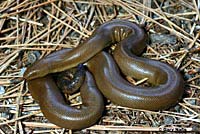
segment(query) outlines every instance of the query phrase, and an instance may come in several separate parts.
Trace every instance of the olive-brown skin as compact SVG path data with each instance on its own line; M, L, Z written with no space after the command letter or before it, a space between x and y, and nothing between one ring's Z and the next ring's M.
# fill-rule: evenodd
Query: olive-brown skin
M65 100L61 93L57 87L51 75L47 75L47 76L36 79L35 79L28 81L28 87L30 92L33 97L39 104L42 112L47 119L51 122L61 127L71 129L82 129L90 126L97 122L102 115L104 108L104 102L103 97L100 92L96 87L94 80L89 72L88 73L87 71L85 80L80 90L81 94L82 102L83 103L79 109L68 105Z
M28 83L34 79L40 79L48 74L66 70L76 66L81 63L86 63L89 70L93 75L98 88L106 98L117 104L133 108L137 108L151 110L156 110L165 109L177 103L177 102L182 96L184 89L183 87L184 83L180 74L172 67L164 63L157 61L138 57L146 46L145 44L147 36L144 30L134 23L128 21L118 20L114 20L101 25L85 43L70 51L65 50L65 49L50 55L38 61L25 71L24 77ZM136 87L127 82L119 75L120 73L117 67L116 62L123 73L137 79L148 78L148 82L156 86L152 87ZM55 117L60 116L55 113L60 112L58 104L58 109L54 109L54 114L45 114L48 119L61 127L63 125L58 121L64 119L64 117L54 118ZM100 51L104 48L114 43L118 44L114 52L115 62L110 55ZM51 97L46 98L52 103L60 103L58 99L54 101ZM49 81L48 86L50 89L54 88ZM47 107L48 104L44 104L40 108ZM33 91L35 87L28 87ZM83 118L89 115L83 114ZM102 103L95 105L99 107ZM42 87L45 91L47 87ZM46 83L45 78L42 82ZM40 95L39 93L35 93L36 95ZM80 118L80 122L82 122L82 118ZM38 89L41 86L37 85ZM56 95L53 96L57 99ZM72 118L76 118L73 115ZM83 125L78 127L84 127ZM92 121L94 118L91 118Z
M182 95L183 83L181 77L177 71L168 65L160 62L154 61L153 60L148 64L151 64L161 69L166 73L168 77L166 82L163 84L158 86L152 87L142 87L134 86L123 79L121 76L116 64L110 55L104 52L102 52L98 54L87 63L89 69L93 74L98 88L106 98L119 105L138 109L157 110L165 109L173 105L179 100Z

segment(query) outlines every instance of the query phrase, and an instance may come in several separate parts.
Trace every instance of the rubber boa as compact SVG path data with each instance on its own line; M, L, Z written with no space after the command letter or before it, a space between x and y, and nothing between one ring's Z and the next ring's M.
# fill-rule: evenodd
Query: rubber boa
M72 51L63 50L54 53L36 62L26 70L24 77L28 83L35 80L40 79L44 82L46 86L41 87L37 85L40 89L42 88L46 90L47 86L49 89L49 93L56 86L51 85L52 81L47 83L45 77L49 74L66 70L76 66L81 63L85 63L89 70L93 75L97 86L104 96L113 102L120 105L135 108L151 110L156 110L165 109L177 103L177 102L182 96L184 89L184 82L178 71L174 68L162 62L139 57L138 57L142 52L146 46L146 42L147 34L143 29L136 24L128 21L118 20L112 20L114 21L107 22L103 24L81 45L71 50ZM148 82L155 86L152 87L140 87L134 86L127 82L119 75L120 73L117 67L116 62L123 73L137 79L148 78ZM113 54L115 61L106 53L100 51L114 43L118 44ZM54 113L60 112L58 106L57 109L53 109L52 114L45 114L45 116L53 122L57 122L60 127L62 125L57 119L53 120L51 119L58 116L53 114ZM54 100L48 97L48 101L52 103L63 103L58 100ZM41 105L41 109L44 107L49 107L47 103ZM35 88L33 83L31 90ZM60 116L59 120L65 120ZM40 95L38 92L35 96ZM83 117L88 115L82 114ZM98 107L103 103L99 103ZM79 122L82 122L81 117Z
M85 63L86 62L99 52L103 50L105 48L115 43L117 43L126 37L130 36L129 37L130 40L123 43L128 43L129 45L133 45L133 47L132 51L136 54L140 54L146 46L145 43L147 35L146 34L143 29L136 24L128 21L120 20L114 20L105 23L95 30L91 36L82 44L68 52L69 51L67 51L61 55L52 55L45 57L40 60L36 61L32 66L28 67L24 74L24 78L27 80L36 79L34 78L42 77L50 73L60 72L71 68L75 67L81 63ZM141 45L136 44L132 44L131 41L135 42L135 41L130 38L136 35L140 38L132 38L138 40L138 43L141 43Z
M35 79L28 81L28 87L30 92L33 97L39 104L42 112L47 119L51 122L61 127L75 130L80 129L82 129L90 126L97 122L102 115L104 108L104 101L102 96L100 92L96 87L96 85L92 76L89 72L86 72L86 77L84 82L80 89L81 96L82 100L82 104L83 103L79 109L74 107L69 106L54 82L52 76L50 75L36 79Z
M85 71L86 71L83 65L81 64L79 65L77 65L79 66L62 72L56 73L53 74L53 77L56 84L59 89L65 94L72 94L78 91L81 86L82 85L85 78Z
M152 60L148 63L151 65L155 65L153 66L158 67L168 75L167 79L165 83L158 86L150 87L142 87L134 86L122 78L115 62L110 55L104 52L101 52L89 61L88 61L87 65L89 69L92 73L95 79L98 88L102 93L103 95L114 103L122 106L139 109L154 110L159 110L168 108L173 105L176 104L181 97L183 92L183 82L180 76L177 71L170 66L166 64Z

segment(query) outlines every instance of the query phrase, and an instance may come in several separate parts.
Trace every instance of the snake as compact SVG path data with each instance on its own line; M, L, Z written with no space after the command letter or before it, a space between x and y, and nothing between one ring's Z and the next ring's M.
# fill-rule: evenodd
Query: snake
M35 62L35 63L28 67L24 74L24 78L27 82L28 88L35 100L39 103L41 110L46 118L51 122L61 127L71 129L81 129L86 128L96 123L102 117L104 106L104 97L116 104L122 106L136 109L155 110L161 110L166 109L176 104L181 99L184 92L184 81L180 73L177 69L166 63L159 61L142 57L141 55L146 47L146 43L148 38L147 33L141 26L133 22L126 20L115 19L104 23L97 28L90 37L77 47L72 49L64 49L54 52L47 56ZM84 63L87 69L85 79L80 88L80 91L83 103L80 108L72 107L65 100L52 78L52 74L64 71ZM123 76L130 76L137 80L147 78L147 82L152 86L136 86L127 81ZM110 46L116 44L116 46L112 55L105 51Z

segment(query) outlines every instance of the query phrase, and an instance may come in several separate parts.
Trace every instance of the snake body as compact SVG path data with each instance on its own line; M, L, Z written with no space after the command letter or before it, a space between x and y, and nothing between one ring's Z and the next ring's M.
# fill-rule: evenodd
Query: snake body
M40 105L41 110L46 118L51 122L61 127L71 129L80 129L88 127L97 122L98 120L102 115L102 113L104 109L104 102L103 98L101 94L97 88L92 76L88 71L86 74L86 78L80 90L82 99L83 101L80 109L75 108L68 105L67 104L64 98L53 80L51 75L48 75L44 77L38 79L34 79L28 82L28 87L32 95Z
M184 89L184 82L181 76L177 70L169 65L161 62L140 57L139 56L147 45L145 44L147 36L144 30L136 24L128 21L120 20L114 20L103 24L96 30L95 30L91 37L82 44L72 50L64 49L51 54L36 62L26 70L24 77L28 83L28 87L32 95L39 103L42 111L47 119L59 126L72 129L79 129L87 127L93 124L101 117L103 109L103 100L101 94L115 103L125 107L153 110L165 109L177 103L177 102L182 96ZM87 67L94 77L95 81L92 80L92 77L88 71L86 74L86 79L81 89L85 89L80 91L83 99L83 105L80 109L72 108L65 103L60 93L51 77L51 73L60 72L76 66L81 63L86 63ZM133 77L137 79L148 78L147 81L153 85L152 87L142 87L134 86L123 79L118 68L118 65L124 74ZM105 48L116 43L117 45L113 55L115 60L107 53L101 51ZM97 92L97 87L101 92ZM84 103L85 100L88 103ZM43 93L41 94L41 89Z

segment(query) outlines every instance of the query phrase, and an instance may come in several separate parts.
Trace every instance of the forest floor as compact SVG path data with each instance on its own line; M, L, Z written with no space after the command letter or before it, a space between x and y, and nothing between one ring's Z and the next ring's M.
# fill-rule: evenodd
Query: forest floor
M89 133L93 134L98 133L102 134L107 133L119 133L123 134L130 133L160 133L172 131L181 133L186 131L191 133L195 133L200 130L200 34L200 0L102 0L30 0L11 0L7 1L1 0L0 3L0 133L5 134L49 133L53 134L76 133ZM128 108L119 106L107 101L104 114L100 120L94 126L78 131L73 131L61 128L49 122L43 115L38 104L32 97L26 86L26 82L21 80L25 69L36 60L63 48L74 48L80 44L89 37L96 28L105 22L114 19L119 19L128 20L143 25L148 33L148 37L147 48L143 54L144 57L161 61L170 64L181 72L185 82L185 89L184 94L180 102L166 110L152 111ZM80 104L77 98L80 93L70 96L74 105ZM131 80L136 84L138 81Z

